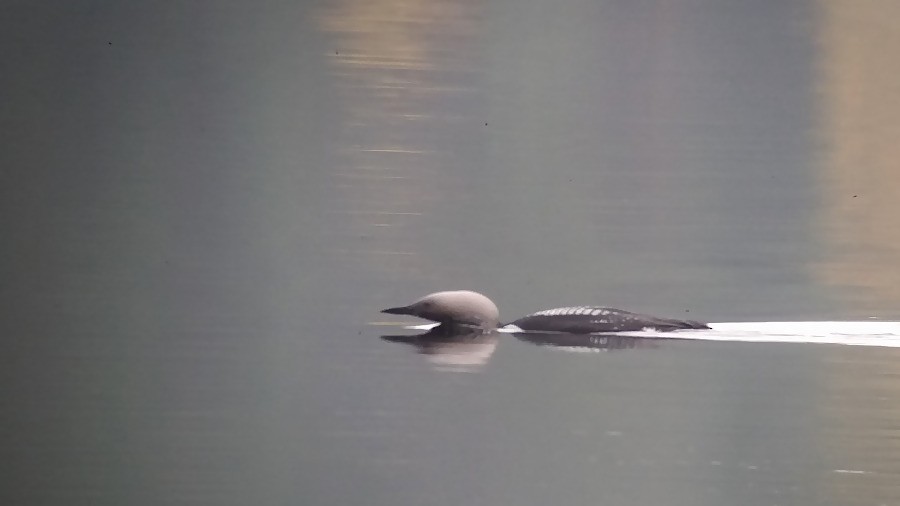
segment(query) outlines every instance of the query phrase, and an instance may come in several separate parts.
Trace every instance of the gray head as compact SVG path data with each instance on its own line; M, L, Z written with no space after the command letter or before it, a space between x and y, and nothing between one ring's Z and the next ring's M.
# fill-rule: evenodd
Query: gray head
M410 315L445 324L460 324L489 329L496 328L499 323L499 312L497 306L488 298L480 293L464 290L458 291L448 291L432 293L407 306L384 309L382 313Z

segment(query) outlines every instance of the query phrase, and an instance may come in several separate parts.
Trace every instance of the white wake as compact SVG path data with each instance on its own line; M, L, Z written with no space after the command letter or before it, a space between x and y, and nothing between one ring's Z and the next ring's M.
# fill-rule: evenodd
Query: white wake
M730 322L708 323L712 330L684 330L673 332L661 332L650 330L635 332L616 333L615 335L660 339L668 339L745 342L790 343L828 344L886 347L900 347L900 321L867 320L869 321L805 321L783 322ZM405 327L411 329L426 330L432 328L438 324L425 324ZM518 328L508 326L497 330L504 333L521 332Z
M709 323L711 330L689 330L674 332L640 331L622 334L636 337L685 339L715 341L798 343L852 345L859 346L900 347L900 321L887 321L871 320L869 321L807 321L785 322L731 322Z

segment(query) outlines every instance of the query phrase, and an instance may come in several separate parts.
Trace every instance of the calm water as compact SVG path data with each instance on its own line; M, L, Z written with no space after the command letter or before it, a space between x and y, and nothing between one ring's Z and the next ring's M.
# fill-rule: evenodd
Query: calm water
M606 351L574 353L502 335L462 344L393 342L380 336L404 333L377 311L438 289L475 288L496 300L505 319L559 304L606 304L639 311L721 322L900 319L900 176L898 172L900 3L844 0L757 2L699 0L522 2L325 0L317 2L4 2L0 11L2 113L0 286L4 457L0 502L7 504L264 504L493 505L497 504L846 505L900 504L900 349L822 344L621 340L593 344Z

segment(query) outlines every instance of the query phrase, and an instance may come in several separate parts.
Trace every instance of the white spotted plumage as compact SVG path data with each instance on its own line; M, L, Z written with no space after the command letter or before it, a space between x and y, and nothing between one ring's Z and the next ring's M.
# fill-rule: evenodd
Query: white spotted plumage
M593 306L573 306L569 307L562 307L542 310L528 315L529 316L571 316L575 315L592 316L606 315L610 312L605 308Z

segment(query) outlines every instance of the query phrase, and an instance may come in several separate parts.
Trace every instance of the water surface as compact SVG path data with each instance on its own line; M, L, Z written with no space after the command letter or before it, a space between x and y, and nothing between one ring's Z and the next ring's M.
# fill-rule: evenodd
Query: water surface
M436 2L323 0L315 2L144 4L96 1L5 4L2 8L0 214L4 240L0 276L6 466L0 496L7 504L652 504L892 504L900 502L898 349L804 343L615 340L601 352L569 353L505 335L470 347L478 358L463 367L379 336L394 333L377 312L439 289L474 288L496 300L505 320L553 306L592 304L715 322L900 320L897 153L897 8L890 3L837 1L741 2L703 1Z

